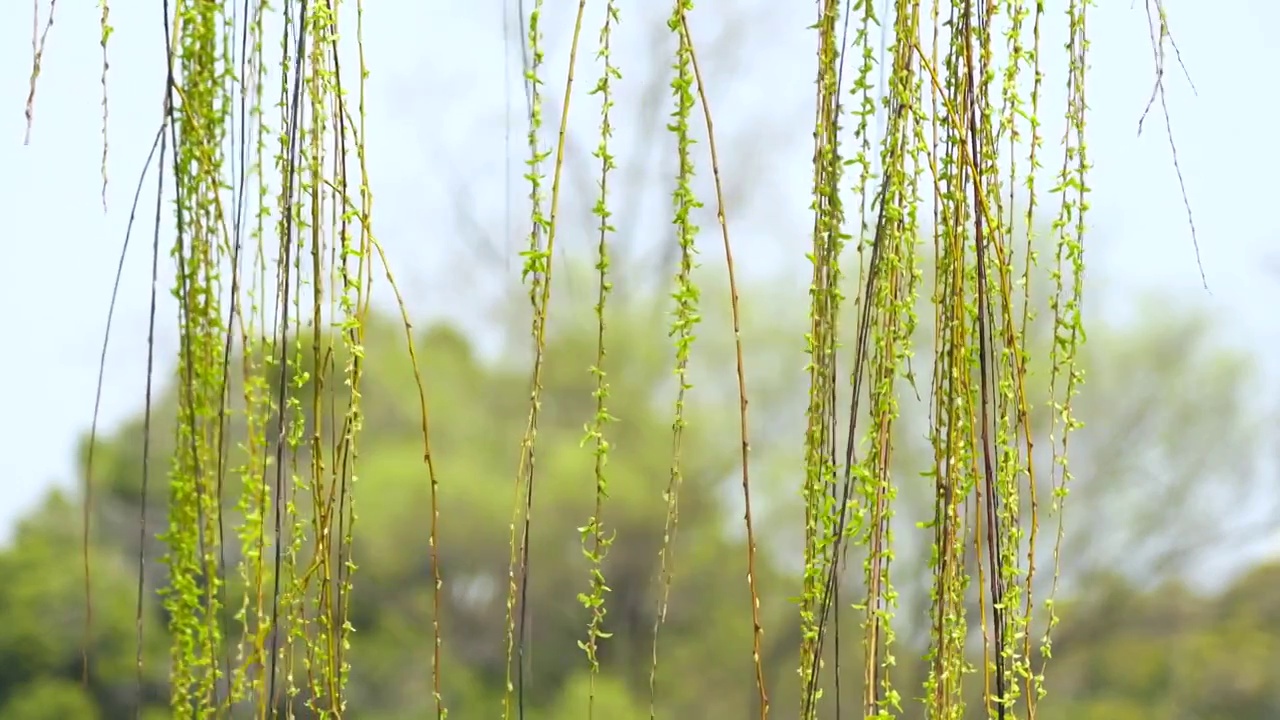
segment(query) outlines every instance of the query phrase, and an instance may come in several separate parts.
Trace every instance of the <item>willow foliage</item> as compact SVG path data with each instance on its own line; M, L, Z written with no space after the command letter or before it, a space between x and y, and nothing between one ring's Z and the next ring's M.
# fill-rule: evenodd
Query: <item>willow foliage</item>
M670 214L679 248L671 327L678 395L674 406L660 581L669 591L682 476L682 435L701 296L692 274L702 242L722 243L731 298L740 407L741 479L747 537L743 591L752 601L758 714L818 718L823 673L861 688L861 706L834 709L837 717L892 718L908 697L922 696L929 718L1035 717L1050 647L1053 595L1032 585L1058 557L1042 558L1047 516L1060 539L1073 399L1079 387L1083 242L1090 160L1085 143L1089 0L1064 0L1068 37L1061 53L1041 47L1047 4L1040 0L893 0L883 17L870 0L819 0L813 31L816 50L807 431L804 435L804 568L798 602L803 630L798 658L799 708L771 707L761 653L760 595L794 589L758 587L752 517L748 401L730 228L733 209L724 207L713 119L691 27L703 21L691 0L674 0L667 20L673 43L670 125L678 154ZM140 533L164 533L171 648L171 703L175 717L273 716L305 707L318 716L339 717L344 706L356 512L364 328L374 279L396 282L376 237L365 159L363 3L291 0L278 4L164 0L168 84L153 156L161 193L172 192L173 238L160 238L161 195L156 196L153 274L165 245L174 265L181 332L178 443L168 471L168 518L140 518ZM527 177L531 209L523 267L535 352L513 504L506 628L507 688L502 717L524 716L530 532L538 453L538 429L568 119L588 93L599 101L596 296L595 412L585 422L584 452L594 453L594 511L580 529L590 571L579 597L590 617L581 644L594 682L607 623L609 397L606 309L612 284L610 177L621 162L610 146L616 85L623 75L610 50L628 9L622 0L595 0L605 9L592 51L583 0L578 3L558 129L544 128L545 55L542 0L535 0L527 19L529 111ZM899 399L922 390L930 397L932 626L924 693L896 682L893 518L899 482L890 471ZM430 546L435 574L431 672L437 716L443 718L440 592L436 529L442 515L431 448L428 398L418 375L424 474L431 487ZM823 657L842 612L860 616L861 668L826 667ZM1044 348L1029 347L1034 285L1046 277L1053 334ZM1038 258L1029 229L1044 206L1056 206L1054 253ZM1065 134L1046 145L1039 113L1049 93L1065 98ZM921 323L935 337L926 380L914 374L912 339ZM666 613L666 590L653 618L651 709ZM1047 427L1032 427L1031 382L1054 399ZM1169 38L1162 8L1149 2L1158 60ZM693 225L693 210L713 204L718 224L713 234ZM34 47L29 121L50 18ZM1026 370L1031 352L1049 357L1050 374L1036 380ZM692 183L696 172L711 173L715 195L699 199ZM1043 68L1063 64L1066 87L1045 87ZM983 640L980 664L965 649L974 625ZM100 4L106 91L109 12ZM1036 474L1051 473L1052 498L1038 497ZM848 572L863 577L855 597L838 582ZM851 382L852 407L837 407L837 394ZM965 708L975 682L984 708ZM854 344L840 348L840 328L853 328ZM855 297L840 293L845 277L856 280ZM86 539L86 600L93 600ZM139 609L147 557L139 557ZM863 567L846 567L852 546Z

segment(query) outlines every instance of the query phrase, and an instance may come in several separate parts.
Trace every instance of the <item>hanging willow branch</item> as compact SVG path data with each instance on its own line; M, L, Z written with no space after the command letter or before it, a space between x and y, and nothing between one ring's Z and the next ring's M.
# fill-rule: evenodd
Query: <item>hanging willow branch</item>
M984 702L994 717L1034 713L1044 677L1031 667L1030 630L1038 517L1026 383L1027 336L1034 257L1029 233L1019 280L1024 294L1015 303L1012 248L1014 205L1021 200L1034 211L1040 69L1039 39L1042 7L1037 3L1030 40L1023 37L1029 10L1021 1L932 3L932 50L922 48L921 3L899 0L892 7L893 38L877 189L869 194L864 173L854 192L871 206L874 221L864 225L862 288L851 375L853 393L840 494L833 491L834 462L828 439L833 430L834 334L839 297L841 204L836 82L843 65L833 57L839 6L825 3L819 18L819 101L815 132L815 180L809 426L807 433L806 539L801 675L805 682L801 716L815 717L827 609L838 602L840 548L847 538L864 549L862 715L889 718L900 710L900 693L890 681L893 592L889 577L892 548L890 525L896 491L890 461L900 382L914 383L910 367L921 207L932 204L935 236L933 406L934 478L937 502L933 522L933 635L925 700L931 717L962 718L968 593L976 589L982 618ZM1062 171L1056 294L1050 306L1056 318L1050 393L1058 404L1062 437L1055 441L1055 465L1064 457L1065 432L1075 425L1068 410L1080 376L1075 366L1082 273L1080 242L1086 193L1083 139L1084 0L1070 4L1068 127ZM859 3L863 22L854 44L863 47L864 66L852 92L866 96L871 3ZM1030 115L1022 108L1017 86L1026 67L1034 73ZM1021 126L1031 129L1029 171L1018 175ZM993 51L1002 22L1007 65L998 74ZM854 146L867 146L866 111L859 111ZM992 79L1002 77L1001 108L991 107ZM858 433L865 381L869 430ZM856 459L855 439L862 435L868 448L866 459ZM1007 142L1007 176L1001 172L1000 143ZM933 188L931 203L921 192L926 171ZM927 82L933 105L926 112L921 91ZM1059 500L1069 476L1063 471L1057 484ZM1029 198L1016 197L1019 185L1027 185ZM1056 377L1070 378L1060 394ZM870 165L860 154L852 165Z
M354 516L355 446L362 422L359 399L364 337L375 250L363 143L365 63L359 52L358 109L349 107L339 57L337 7L328 3L288 2L273 15L264 2L236 6L180 0L162 5L168 65L164 126L157 138L162 166L168 155L173 163L157 184L157 213L172 192L176 224L173 246L180 329L178 419L167 501L168 586L163 590L171 634L171 707L181 717L222 717L235 707L254 706L259 717L302 706L319 715L341 713L345 705ZM152 369L149 361L138 566L137 673L140 700L143 671L143 604L147 565ZM436 478L429 450L427 413L417 361L425 457L432 487L431 553L435 558ZM263 110L269 74L279 80L279 120L274 132ZM445 716L439 689L439 570L436 562L435 666L437 714ZM269 19L281 22L280 56L273 59L264 54ZM109 27L107 5L101 3L104 92ZM228 562L227 519L235 518L235 569ZM356 44L362 48L363 10L357 3ZM159 268L159 214L152 268ZM358 165L359 181L348 182L348 166ZM153 355L155 301L153 292L150 350ZM267 151L273 131L277 148L272 162ZM241 629L227 633L232 612ZM239 444L229 448L233 427ZM225 493L239 487L234 502Z
M1088 157L1085 141L1088 0L1066 0L1068 39L1061 57L1040 48L1045 3L1023 0L892 0L878 17L871 1L821 0L817 19L808 377L804 458L804 568L800 581L800 718L820 717L826 641L833 638L835 715L891 719L916 692L895 679L894 521L900 484L893 461L901 398L916 382L911 362L926 261L932 261L929 438L932 448L930 635L923 700L929 718L963 719L970 675L981 674L983 713L999 719L1036 716L1054 624L1069 434L1079 426L1071 402L1078 390ZM258 718L305 709L318 716L339 717L346 709L357 470L365 332L376 258L399 304L418 393L424 465L431 492L432 688L437 718L444 718L438 480L431 450L428 405L407 309L373 229L365 147L364 9L356 2L354 64L339 45L339 3L331 0L229 3L165 0L162 4L167 77L159 150L137 588L137 680L141 697L153 414L151 403L161 207L170 199L175 226L171 245L179 325L177 417L168 482L164 604L171 632L170 703L175 717L213 718L250 705ZM747 389L737 287L712 116L690 26L693 1L675 0L667 21L675 43L672 123L678 161L671 218L681 258L673 281L676 393L650 679L650 717L657 717L658 636L666 617L678 520L690 361L702 298L693 276L699 244L693 181L699 161L710 163L731 296L754 669L760 718L769 716L751 487ZM504 718L525 717L532 509L552 273L573 83L587 0L577 3L548 199L544 190L543 99L543 1L527 17L530 227L522 279L529 285L534 358L509 537ZM585 428L594 452L594 511L580 533L591 573L584 593L591 718L606 614L605 556L613 539L605 529L608 399L606 309L611 288L609 182L616 163L610 143L618 68L611 54L620 4L601 0L599 171L594 415ZM840 617L850 589L844 572L851 553L863 562L854 603L862 629L858 711L844 711ZM1053 186L1043 191L1042 68L1065 59L1065 125ZM1036 481L1048 471L1056 526L1051 588L1034 586L1043 509ZM83 680L90 684L92 445L83 519L86 614ZM29 138L38 77L55 9L51 1L43 27L35 17L26 119ZM99 2L102 102L102 201L106 207L108 3ZM1031 225L1048 198L1056 199L1052 261L1040 267ZM1165 46L1172 41L1162 4L1148 0L1160 100ZM1029 329L1044 276L1053 331L1047 348L1033 348ZM876 27L887 33L884 96L874 97ZM1032 396L1049 396L1049 428L1032 426ZM1047 382L1035 389L1026 366L1036 356L1049 359ZM709 141L706 159L698 159L692 129L698 109ZM344 88L343 63L358 72L356 109ZM1051 467L1037 469L1033 443L1047 437ZM975 627L984 644L979 668L966 648ZM840 362L842 328L854 336L847 360ZM857 284L850 313L841 290L846 279ZM843 418L837 401L847 382L851 396ZM280 113L271 120L263 103L270 94ZM278 55L265 49L279 31Z
M613 0L609 0L599 38L597 56L603 63L602 72L592 93L601 96L600 140L594 155L600 162L599 192L593 212L599 219L597 253L598 293L595 308L597 323L596 361L589 371L596 378L595 415L587 426L583 443L594 441L594 511L586 526L581 528L583 552L590 564L589 592L579 594L579 600L590 612L586 640L582 645L589 664L588 720L595 718L596 682L600 669L598 652L600 641L611 636L604 628L605 595L608 591L602 563L614 538L604 530L603 511L608 492L606 467L609 447L605 434L606 425L615 420L607 408L609 389L605 367L606 349L606 305L611 290L609 240L614 230L608 203L610 174L617 166L609 148L613 129L609 118L614 104L614 82L622 77L611 55L612 34L619 19L619 11Z
M667 23L676 40L676 56L672 67L674 75L670 85L675 104L669 129L675 136L677 155L677 172L672 197L674 230L679 250L679 261L673 296L675 303L674 318L669 333L675 339L675 372L678 384L672 427L672 458L669 477L665 492L666 511L660 560L661 598L654 626L649 686L651 719L656 717L659 634L667 615L673 578L674 544L678 529L680 489L683 483L683 441L686 424L686 395L692 387L689 378L688 367L696 326L702 319L699 313L700 290L691 278L695 263L697 229L691 214L703 205L695 195L692 185L695 168L692 153L693 141L690 125L692 111L696 103L691 43L682 30L684 13L690 5L686 0L676 0Z

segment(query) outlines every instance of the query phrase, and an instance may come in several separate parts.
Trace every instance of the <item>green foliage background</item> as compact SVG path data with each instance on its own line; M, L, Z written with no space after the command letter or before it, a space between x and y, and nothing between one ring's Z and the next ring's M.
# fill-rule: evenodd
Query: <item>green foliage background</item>
M1167 575L1144 583L1085 562L1072 565L1042 718L1268 718L1278 705L1275 682L1280 567L1261 566L1217 592L1198 591ZM0 560L9 582L0 589L0 694L4 718L127 718L136 704L134 610L141 423L133 421L101 441L95 514L93 683L86 692L79 683L83 594L77 506L57 493L23 524ZM442 486L441 558L444 593L443 689L453 717L486 717L500 712L503 694L502 587L507 570L510 445L501 440L520 433L520 403L508 400L524 383L519 359L486 361L456 331L439 325L418 332L418 344L435 410L452 421L435 436L444 476L459 479ZM358 718L416 718L431 713L431 569L426 561L428 500L415 433L412 371L393 319L375 317L370 324L370 367L365 402L369 434L362 451L357 530L349 714ZM659 712L668 717L735 717L752 712L751 624L741 583L742 541L735 514L721 499L733 470L734 443L712 429L733 418L732 399L705 403L692 412L676 571L658 681ZM657 398L669 392L667 371L655 359L666 340L641 308L618 319L619 352L637 363L612 386L618 420L610 501L617 542L606 562L610 638L600 649L601 674L595 685L595 712L607 718L648 718L648 668L654 604L669 426ZM576 533L592 502L583 489L591 458L582 450L579 416L593 383L590 374L568 372L548 384L545 483L537 500L531 593L532 717L561 718L585 715L589 668L577 646L589 615L576 601L587 567ZM1220 377L1204 392L1238 404L1213 410L1218 422L1258 427L1264 419L1249 414L1250 360L1220 346L1196 315L1185 311L1169 330L1097 327L1085 360L1124 357L1090 372L1091 384L1106 387L1144 377L1132 405L1117 395L1084 393L1083 415L1096 436L1082 432L1080 458L1111 454L1104 438L1145 406L1142 423L1169 424L1163 441L1140 436L1155 457L1176 461L1186 451L1222 462L1257 445L1256 439L1216 451L1188 421L1205 406L1150 405L1145 397L1188 378ZM761 443L762 541L772 560L761 584L776 589L796 582L795 522L794 463L782 442L777 451ZM1146 503L1120 504L1106 489L1134 475L1123 465L1102 461L1077 481L1077 524L1100 538L1092 550L1134 547L1125 527L1092 516L1095 505L1132 518ZM783 704L794 674L800 627L792 604L778 591L769 598L766 668ZM160 603L148 599L143 697L149 718L169 717L165 656L170 639ZM592 351L586 322L551 343L549 368L568 367ZM1146 348L1168 336L1191 339L1188 368L1174 369ZM928 637L917 610L902 610L903 644L912 649ZM1143 529L1147 542L1178 555L1181 530ZM1161 512L1171 525L1194 519L1200 507L1170 502ZM909 691L924 669L903 649L901 685ZM796 353L795 342L751 358L765 366ZM761 348L778 330L763 322L745 331ZM148 589L162 585L163 567L150 561ZM924 717L910 702L901 717ZM711 360L693 369L713 376ZM787 397L783 387L761 396Z

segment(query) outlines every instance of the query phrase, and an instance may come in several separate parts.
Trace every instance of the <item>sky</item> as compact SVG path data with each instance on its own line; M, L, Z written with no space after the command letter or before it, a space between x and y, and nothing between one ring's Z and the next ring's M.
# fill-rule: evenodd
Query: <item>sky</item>
M61 3L44 58L30 143L23 145L31 55L31 4L9 3L0 12L0 208L5 248L0 303L7 317L6 348L0 360L0 537L54 485L69 485L75 475L73 451L91 422L107 305L137 177L158 122L164 63L158 12L149 3L114 3L111 17L107 211L101 206L101 54L96 3ZM1155 75L1143 4L1104 0L1090 14L1089 147L1094 163L1088 253L1091 284L1106 288L1109 312L1122 312L1129 299L1157 288L1216 313L1224 341L1255 351L1272 385L1280 375L1280 325L1271 319L1280 287L1280 217L1266 209L1276 202L1280 144L1275 129L1280 97L1263 82L1280 63L1280 46L1268 36L1280 23L1280 4L1269 0L1165 0L1170 23L1195 91L1171 61L1167 71L1168 107L1209 289L1203 287L1162 118L1153 113L1141 137L1136 130ZM381 238L409 287L409 299L417 314L454 314L459 294L504 283L458 271L485 248L504 254L517 233L509 206L520 194L523 97L511 38L515 7L509 0L418 2L383 0L369 4L365 33L369 67L369 151ZM746 0L705 0L697 4L695 34L708 45L708 81L729 172L747 216L781 216L802 224L807 205L813 61L812 3L753 3ZM139 411L145 372L149 261L145 240L138 240L127 259L105 375L101 419L104 430ZM782 243L763 224L743 221L737 260L750 275L800 274L804 245ZM651 36L627 30L636 3L625 2L616 56L628 80L655 63ZM549 78L565 65L565 35L549 30ZM638 128L622 128L620 154L650 150ZM570 3L548 5L546 28L570 28ZM173 321L158 328L161 348L174 348ZM639 251L659 233L640 229L634 233ZM1046 40L1046 59L1061 45ZM636 108L648 106L631 90Z

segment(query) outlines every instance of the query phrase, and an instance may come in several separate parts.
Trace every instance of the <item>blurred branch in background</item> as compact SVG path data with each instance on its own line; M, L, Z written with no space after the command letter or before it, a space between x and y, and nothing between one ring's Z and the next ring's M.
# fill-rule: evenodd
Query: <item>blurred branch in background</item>
M1256 391L1262 384L1258 360L1246 351L1227 344L1214 317L1174 298L1157 294L1141 304L1140 321L1118 329L1099 324L1091 339L1087 388L1082 394L1082 416L1086 418L1073 460L1079 482L1069 503L1071 520L1084 524L1080 531L1068 535L1064 572L1071 582L1084 583L1098 573L1118 573L1147 588L1175 579L1209 587L1220 586L1256 556L1256 542L1274 527L1280 496L1276 490L1274 457L1275 403Z

